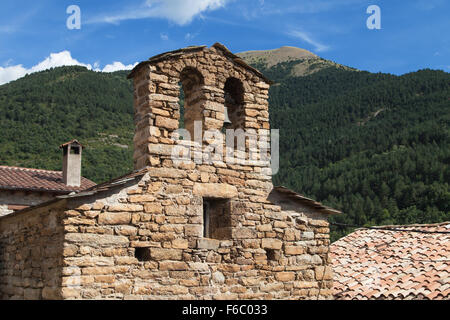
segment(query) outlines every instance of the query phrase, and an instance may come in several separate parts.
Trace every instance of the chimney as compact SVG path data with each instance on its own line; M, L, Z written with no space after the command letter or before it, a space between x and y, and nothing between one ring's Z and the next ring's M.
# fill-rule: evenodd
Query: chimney
M81 185L81 162L82 150L83 146L75 139L60 146L61 149L63 149L63 181L67 186L78 187Z

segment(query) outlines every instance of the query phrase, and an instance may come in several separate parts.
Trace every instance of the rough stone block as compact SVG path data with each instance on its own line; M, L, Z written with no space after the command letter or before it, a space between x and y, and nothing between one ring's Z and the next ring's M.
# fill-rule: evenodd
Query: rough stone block
M333 275L332 268L329 266L318 266L316 267L315 268L315 276L316 280L331 280L333 279Z
M182 250L176 249L153 248L152 248L150 250L150 254L151 258L158 261L163 260L181 260L182 258Z
M203 226L199 225L186 225L184 228L186 237L187 236L200 237L203 235Z
M302 239L305 240L309 240L314 239L314 232L309 232L309 231L307 232L302 232L301 235Z
M156 202L155 203L145 204L144 206L144 210L146 213L150 213L161 214L163 210L163 208L161 204Z
M169 130L173 130L178 129L178 120L160 116L156 116L156 126L165 128Z
M262 248L273 249L277 250L281 249L283 243L282 241L278 239L269 238L266 238L262 239Z
M61 299L61 288L57 287L44 287L42 291L42 299L47 300L57 300Z
M285 249L285 254L290 255L300 255L305 253L305 251L304 247L298 246L286 246Z
M328 227L329 225L328 221L324 220L320 220L310 219L309 223L311 226L320 227Z
M142 211L143 209L142 205L134 204L113 204L115 205L111 205L108 207L108 211L115 212L131 212Z
M177 178L185 178L187 175L186 171L177 169L169 168L150 168L149 171L149 175L152 177L172 178L176 179Z
M65 235L65 240L70 243L81 244L79 245L98 246L126 246L129 242L128 238L123 236L117 236L100 234L82 233L69 233Z
M101 224L110 225L125 224L129 224L131 220L131 213L129 212L103 212L105 213L100 213L98 217L98 223Z
M313 281L298 281L294 282L294 288L300 289L311 288L318 288L318 283Z
M198 239L197 242L197 248L200 249L216 250L218 249L220 245L220 241L215 239L208 239L204 238L202 239Z
M234 228L232 231L232 237L235 239L253 239L257 237L256 231L254 229L246 228Z
M155 144L151 143L153 144L149 144L147 149L148 149L149 154L161 156L161 155L166 156L171 156L174 149L174 147L173 145L163 144ZM154 159L156 164L156 162L159 163L159 159ZM158 168L153 168L156 169L160 169Z
M184 262L182 261L162 261L159 263L159 267L161 271L181 271L186 270L188 269L188 265Z
M198 196L216 198L233 198L238 196L238 193L236 187L228 184L220 183L195 183L193 189L193 194Z
M188 247L188 241L185 239L175 239L171 241L172 247L172 248L177 249L187 249Z
M294 272L278 272L275 274L275 278L279 281L283 282L287 282L295 280L295 276L296 277Z
M133 203L151 202L155 201L155 197L153 195L145 194L143 195L133 195L129 197L129 201Z

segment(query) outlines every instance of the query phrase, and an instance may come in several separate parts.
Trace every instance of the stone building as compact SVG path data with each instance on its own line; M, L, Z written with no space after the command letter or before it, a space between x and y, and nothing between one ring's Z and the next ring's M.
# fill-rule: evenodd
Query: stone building
M75 194L59 196L44 204L16 212L0 219L0 298L51 299L315 299L332 298L332 272L329 255L329 233L328 216L339 212L282 187L272 187L270 162L265 158L250 158L250 152L264 147L260 140L256 146L246 140L245 148L233 162L223 161L219 153L211 153L211 147L218 146L208 134L211 129L223 130L224 121L228 128L245 130L248 136L265 134L269 131L268 94L270 81L220 44L209 47L190 47L159 55L137 65L129 76L134 82L135 137L134 155L135 172ZM185 97L184 125L194 139L180 138L179 126L180 110L179 102L180 83ZM175 161L179 151L187 161Z
M2 216L28 207L37 205L50 200L57 196L79 191L92 187L95 183L81 176L81 164L82 146L76 139L59 146L63 151L63 171L53 171L27 168L4 166L0 166L0 216Z

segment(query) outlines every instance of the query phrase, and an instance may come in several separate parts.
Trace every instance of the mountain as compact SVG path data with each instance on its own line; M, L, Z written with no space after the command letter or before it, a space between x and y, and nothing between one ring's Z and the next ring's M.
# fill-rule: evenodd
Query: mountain
M290 61L306 60L311 59L319 59L319 57L313 53L301 48L286 46L284 46L278 49L268 50L249 51L238 53L237 55L246 61L251 64L264 63L268 69L269 68L279 63Z
M375 74L337 65L322 59L327 66L307 75L294 76L296 68L308 61L321 61L319 57L300 49L282 48L269 52L248 52L245 59L277 83L270 88L270 107L271 127L280 129L280 172L273 178L276 185L283 185L343 211L343 215L333 217L331 221L349 224L364 225L430 223L450 220L450 74L436 70L422 70L400 76L379 73ZM133 126L132 85L126 78L127 72L97 73L82 67L62 67L29 75L16 81L0 86L0 164L56 170L61 170L61 152L57 146L75 137L86 147L83 158L83 175L99 183L132 171ZM332 240L336 239L353 229L332 227Z
M298 48L296 47L284 46L278 49L268 50L249 51L238 53L237 56L238 56L248 63L260 69L269 69L281 63L288 62L293 62L292 67L287 75L295 77L310 75L323 69L329 68L331 67L346 70L356 70L324 59L304 49Z

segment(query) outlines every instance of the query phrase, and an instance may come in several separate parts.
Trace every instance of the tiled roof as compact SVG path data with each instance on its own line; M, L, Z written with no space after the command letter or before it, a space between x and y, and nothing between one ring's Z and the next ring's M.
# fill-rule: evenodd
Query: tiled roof
M426 225L392 226L373 229L359 229L345 237L333 243L330 248L334 272L334 293L336 299L450 299L450 222L440 224ZM409 231L392 231L386 229L400 229Z
M29 211L39 207L44 207L56 202L60 201L62 199L76 198L80 198L93 195L101 192L113 190L116 187L121 186L127 183L143 176L148 171L148 167L140 170L132 172L104 183L96 185L96 184L90 181L92 183L91 186L82 190L79 190L73 193L64 192L60 195L55 196L52 200L47 201L34 206L26 207L21 210L18 210L13 213L4 216L0 218L1 219L9 217ZM33 169L27 169L30 170L35 170Z
M36 169L22 168L18 167L0 166L0 189L7 190L30 191L37 191L61 193L66 193L74 191L80 191L95 186L95 183L81 176L81 186L79 187L68 186L64 184L62 173L61 171L52 171Z

